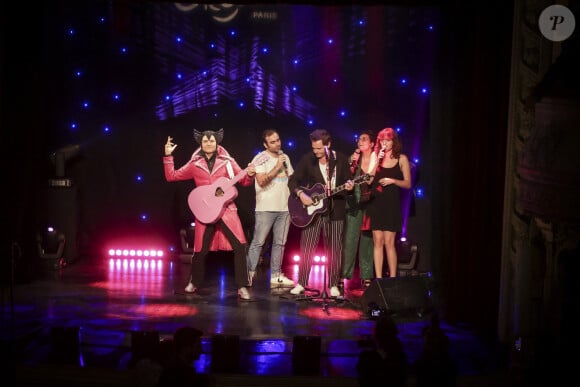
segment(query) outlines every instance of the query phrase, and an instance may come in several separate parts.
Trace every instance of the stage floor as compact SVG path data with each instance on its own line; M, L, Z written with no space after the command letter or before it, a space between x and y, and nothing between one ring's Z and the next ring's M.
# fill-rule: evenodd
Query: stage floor
M220 339L239 353L239 373L251 375L285 376L294 374L292 355L294 339L320 337L319 376L356 378L355 364L358 354L372 333L374 322L362 301L364 293L358 276L346 283L344 298L330 299L321 294L325 278L323 265L313 266L307 296L294 296L289 293L290 288L270 287L270 275L267 258L260 265L251 291L252 301L239 301L233 279L233 263L230 253L215 253L208 261L205 288L190 296L183 292L191 266L179 257L152 260L95 258L79 260L56 270L49 265L35 278L25 282L13 284L3 290L2 341L10 345L15 365L42 365L50 361L52 341L66 331L79 332L79 364L86 367L104 367L122 370L130 367L131 349L136 345L133 341L152 333L162 340L169 338L178 326L191 325L204 331L204 353L195 366L202 372L211 372L213 344ZM482 342L468 327L452 326L443 321L442 326L450 338L452 355L459 364L459 377L497 372L497 362L492 345ZM422 329L430 323L430 311L400 311L390 312L398 325L399 334L411 364L417 359L422 347ZM283 269L289 278L297 279L297 265L290 264ZM436 294L432 294L434 311L437 307Z

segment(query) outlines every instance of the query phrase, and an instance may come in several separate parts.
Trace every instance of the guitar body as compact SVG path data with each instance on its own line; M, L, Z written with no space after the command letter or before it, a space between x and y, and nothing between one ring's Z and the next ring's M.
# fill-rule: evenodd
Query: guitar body
M291 218L291 222L298 227L304 227L311 223L316 214L325 212L327 208L326 201L321 198L325 196L325 186L317 182L312 188L300 188L313 199L314 203L309 206L304 206L299 198L294 195L290 195L288 202L289 211Z
M188 204L197 221L207 224L211 224L217 222L222 216L228 204L235 200L238 195L238 191L235 184L247 175L247 170L243 170L229 180L227 177L220 177L211 184L197 187L191 191L188 197ZM256 166L265 163L269 158L268 154L263 153L256 156L251 165Z
M221 218L228 204L234 200L239 195L236 187L232 185L230 180L225 177L220 177L210 185L202 186L198 187L191 191L188 197L188 204L197 221L207 224L215 223Z
M313 201L313 204L309 206L304 206L299 198L294 195L290 195L288 199L288 208L292 224L298 227L304 227L311 223L314 218L314 216L327 210L327 198L346 189L346 184L341 185L332 189L330 193L327 193L323 184L317 183L310 188L300 187ZM357 185L369 181L372 176L368 174L364 174L354 179L352 182Z

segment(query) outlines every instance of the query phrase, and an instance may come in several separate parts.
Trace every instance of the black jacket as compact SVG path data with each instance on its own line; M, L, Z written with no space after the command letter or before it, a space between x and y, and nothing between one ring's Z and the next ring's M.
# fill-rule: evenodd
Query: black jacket
M324 215L330 215L331 220L344 220L346 213L346 195L352 194L352 191L341 190L337 189L344 184L351 178L347 156L337 151L330 151L330 175L336 168L336 186L335 191L327 200L327 205L328 211ZM300 159L294 171L294 173L290 178L288 184L289 189L292 195L296 195L297 191L302 188L311 189L317 182L325 186L325 181L320 169L318 160L312 152L309 152Z

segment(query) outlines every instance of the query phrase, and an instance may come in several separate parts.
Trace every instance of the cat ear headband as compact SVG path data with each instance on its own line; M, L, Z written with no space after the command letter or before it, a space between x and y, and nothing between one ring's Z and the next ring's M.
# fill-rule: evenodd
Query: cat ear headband
M220 129L216 131L207 130L202 132L200 132L195 129L194 130L194 138L196 142L200 145L201 145L202 139L205 135L207 138L211 138L211 136L214 136L217 144L219 145L223 139L223 128Z

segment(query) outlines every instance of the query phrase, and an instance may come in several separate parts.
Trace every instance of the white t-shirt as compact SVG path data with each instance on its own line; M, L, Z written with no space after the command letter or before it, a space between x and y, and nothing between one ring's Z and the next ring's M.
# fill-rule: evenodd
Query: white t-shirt
M286 153L286 162L287 168L282 167L275 178L271 180L269 184L262 188L258 183L255 179L256 203L255 211L288 211L288 200L290 193L288 187L289 176L294 172L289 156ZM277 162L277 157L273 156L266 151L261 152L266 153L270 156L268 161L260 165L256 166L256 173L266 173L273 169ZM260 155L259 153L254 159Z

